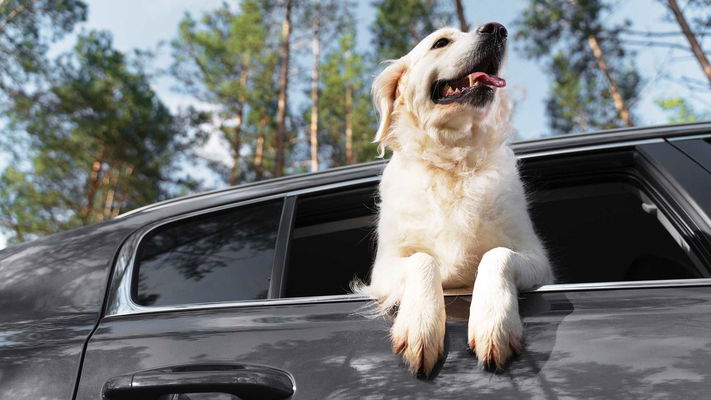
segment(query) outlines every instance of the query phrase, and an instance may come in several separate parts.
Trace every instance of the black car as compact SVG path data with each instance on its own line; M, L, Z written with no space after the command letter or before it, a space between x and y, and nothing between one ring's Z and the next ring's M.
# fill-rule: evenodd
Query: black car
M416 398L429 399L494 398L580 398L593 399L708 398L711 384L711 122L618 130L515 143L536 229L550 251L558 283L520 294L520 307L525 327L524 352L500 375L480 370L465 341L469 296L447 294L447 327L445 356L430 379L417 379L391 351L388 338L389 321L364 316L369 300L347 292L353 277L367 278L374 251L373 227L378 183L385 161L266 181L154 204L108 221L11 247L0 252L0 396L4 399L239 399Z

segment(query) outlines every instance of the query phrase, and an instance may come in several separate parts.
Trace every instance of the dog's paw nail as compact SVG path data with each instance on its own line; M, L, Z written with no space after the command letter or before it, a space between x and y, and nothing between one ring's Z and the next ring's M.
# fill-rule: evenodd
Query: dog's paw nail
M404 339L400 341L394 341L392 346L392 350L394 354L399 354L403 353L406 349L407 347L407 343Z
M483 368L488 371L497 371L497 366L494 360L486 360L482 365Z
M476 354L480 366L485 370L499 373L503 371L504 367L510 358L515 355L520 353L521 349L521 343L519 338L515 337L509 337L508 342L503 342L502 344L498 344L493 341L476 349Z
M429 349L421 345L414 346L408 346L406 350L403 353L403 357L405 362L408 366L411 373L417 375L425 377L429 376L437 362L441 356L442 352L442 348L433 349Z
M404 362L411 373L420 376L427 377L443 354L444 353L443 340L436 340L439 344L432 346L425 345L428 341L423 338L410 337L404 336L401 340L398 336L393 336L393 341L392 345L393 353L401 355Z

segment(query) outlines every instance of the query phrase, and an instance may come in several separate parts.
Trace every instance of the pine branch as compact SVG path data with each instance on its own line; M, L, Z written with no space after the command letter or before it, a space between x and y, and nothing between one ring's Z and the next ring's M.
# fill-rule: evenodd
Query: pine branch
M689 47L682 45L674 43L665 42L649 41L629 40L625 40L625 43L635 46L641 46L664 47L683 50L686 51L692 51ZM705 54L711 54L706 50Z
M9 13L9 15L4 20L0 21L0 34L2 33L6 25L10 23L15 17L24 11L37 1L35 0L29 0L22 4Z
M647 37L677 37L683 34L678 31L660 32L641 31L629 30L621 30L620 33L630 35L642 36Z

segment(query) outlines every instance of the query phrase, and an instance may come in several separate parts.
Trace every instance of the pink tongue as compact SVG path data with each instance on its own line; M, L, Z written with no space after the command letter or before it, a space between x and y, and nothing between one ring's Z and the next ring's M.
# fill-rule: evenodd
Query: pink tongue
M489 75L483 72L475 72L470 75L474 81L480 81L487 85L501 88L506 86L506 81L498 76L493 75Z

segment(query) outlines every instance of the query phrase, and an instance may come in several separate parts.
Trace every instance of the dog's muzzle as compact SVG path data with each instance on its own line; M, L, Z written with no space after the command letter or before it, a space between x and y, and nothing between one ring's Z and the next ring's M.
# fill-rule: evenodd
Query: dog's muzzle
M452 79L441 79L434 82L431 89L431 98L434 103L444 105L453 103L468 104L478 107L484 106L493 100L496 88L503 88L506 84L505 80L497 76L501 64L505 53L507 33L506 27L498 23L487 23L471 33L479 36L476 47L471 54L470 60L467 64L464 73Z

